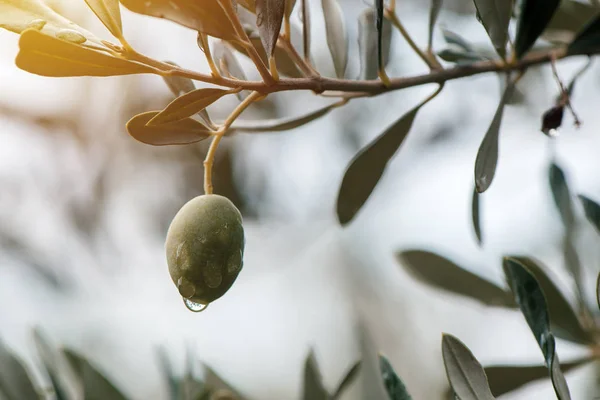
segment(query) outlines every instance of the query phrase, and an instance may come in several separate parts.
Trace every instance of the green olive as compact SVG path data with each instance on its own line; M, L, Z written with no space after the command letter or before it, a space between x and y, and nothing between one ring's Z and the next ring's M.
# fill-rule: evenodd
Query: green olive
M241 213L230 200L222 196L211 194L196 197L185 204L175 216L168 230L165 247L170 275L188 308L193 311L201 311L210 303L224 295L231 287L243 267L243 254L245 242Z

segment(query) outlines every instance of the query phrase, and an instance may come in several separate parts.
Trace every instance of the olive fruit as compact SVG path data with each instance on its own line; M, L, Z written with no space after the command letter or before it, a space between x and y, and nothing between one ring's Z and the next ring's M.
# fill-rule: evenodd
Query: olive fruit
M169 271L171 277L186 305L191 311L202 311L208 304L224 295L231 287L242 268L245 240L241 213L229 199L218 195L210 194L196 197L186 203L175 216L168 230L165 246Z

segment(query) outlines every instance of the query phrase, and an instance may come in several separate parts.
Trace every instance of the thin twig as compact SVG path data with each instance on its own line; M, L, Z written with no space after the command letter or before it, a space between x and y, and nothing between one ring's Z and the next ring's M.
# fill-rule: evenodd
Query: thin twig
M575 125L577 127L581 126L581 122L573 108L570 99L570 95L559 76L556 66L556 58L552 57L550 61L551 66L554 77L561 91L561 103L567 106L567 107L573 116Z
M386 9L385 14L386 18L391 22L393 26L397 28L403 37L412 49L426 64L431 70L441 69L441 66L438 61L434 58L429 57L427 53L426 53L421 49L419 47L410 35L398 18L394 10L390 9Z
M217 132L214 133L212 141L204 161L204 188L205 194L213 194L212 173L216 151L222 138L225 134L231 125L247 107L264 96L258 92L254 92L245 98L227 118Z

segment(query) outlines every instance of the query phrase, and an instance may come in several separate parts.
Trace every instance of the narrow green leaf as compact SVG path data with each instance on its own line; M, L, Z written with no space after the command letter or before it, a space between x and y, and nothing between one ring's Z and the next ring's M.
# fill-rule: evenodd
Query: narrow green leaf
M119 0L85 0L89 7L96 15L111 33L114 37L121 39L123 36L121 16L119 4Z
M311 350L305 362L304 373L304 382L302 398L304 400L329 400L329 395L323 385L321 375L313 352Z
M360 70L359 79L370 80L378 78L378 35L376 25L376 14L374 8L370 8L363 11L359 17L359 28L358 43L360 59ZM390 54L392 34L392 27L390 22L384 18L382 25L381 40L383 63L385 67L388 63L390 58Z
M443 4L443 0L431 0L429 19L428 43L428 48L430 49L432 48L433 34L436 23L441 9Z
M563 171L557 164L552 163L549 170L549 180L554 202L559 212L562 221L566 229L571 229L575 223L575 218L572 201L572 197L570 191L567 180Z
M39 395L24 362L15 355L0 341L0 395L4 396L6 400L36 400L41 399Z
M562 44L567 45L572 42L576 35L585 26L599 14L600 10L599 8L591 4L574 0L562 0L541 37L542 39L550 40L554 37L560 37L564 39Z
M460 340L453 336L448 334L443 334L442 343L442 353L447 376L449 382L457 397L462 400L493 400L494 398L490 390L486 376L482 366L467 347Z
M163 80L167 85L172 93L176 96L176 98L182 95L196 90L196 87L193 81L189 78L177 76L163 76ZM206 109L202 109L198 114L202 119L208 126L213 126L212 122L208 113ZM166 63L177 66L176 62L166 61Z
M308 0L300 0L300 4L301 8L300 13L302 27L303 49L304 60L310 60L311 36L311 25L310 8Z
M344 225L350 222L367 200L383 174L388 162L395 154L400 147L409 132L417 113L424 103L421 103L403 116L357 154L351 162L345 173L337 198L337 213L339 222Z
M221 390L228 392L237 400L243 400L247 398L229 382L221 376L214 370L208 366L204 364L205 375L204 379L206 387L212 391Z
M346 31L343 11L338 0L322 0L323 15L326 22L326 34L327 42L332 58L337 78L344 78L348 59L348 40Z
M128 398L123 395L121 391L114 386L109 379L108 379L87 360L72 350L65 349L63 352L75 372L83 384L85 400L103 400L107 399L116 400L125 400Z
M517 29L515 43L515 49L517 58L521 58L531 48L547 26L551 20L560 3L560 0L522 0L521 7L517 24Z
M213 88L201 88L185 94L172 101L167 107L148 122L148 126L154 126L171 123L190 117L204 109L225 95L232 93L233 91Z
M83 398L83 388L77 378L76 374L68 363L63 354L57 351L39 329L34 329L34 340L38 355L52 383L57 400L67 400L75 398Z
M354 382L360 370L361 362L359 361L352 366L344 376L344 377L338 385L334 393L331 397L332 400L338 400L346 389Z
M338 102L333 103L309 112L301 116L287 117L276 119L272 119L252 121L236 120L231 126L231 131L246 132L278 132L293 129L309 123L327 114L332 110L341 104Z
M379 355L379 364L382 378L385 388L390 400L411 400L412 398L409 394L404 384L398 375L397 375L388 359L384 355Z
M544 365L499 365L495 366L489 366L484 368L492 393L496 396L500 396L522 387L522 386L534 381L548 378L548 368ZM561 369L566 373L582 365L591 361L590 357L583 359L561 363Z
M590 54L600 50L600 16L597 16L594 20L590 21L576 37L568 47L567 52L569 54Z
M156 111L151 111L137 115L128 121L126 127L129 134L135 139L143 143L157 146L168 145L180 145L194 143L205 139L211 136L211 131L201 123L193 119L188 118L172 123L164 124L156 126L149 126L146 124L160 112Z
M163 18L174 22L185 27L219 38L229 40L239 40L235 30L223 7L228 3L217 0L204 0L200 3L196 1L180 0L119 0L123 5L133 12L158 18Z
M165 378L168 385L169 396L170 400L179 400L179 385L178 380L173 370L173 367L169 358L167 351L162 347L157 349L157 354L159 366L161 370L162 374Z
M222 75L239 80L248 80L241 65L229 45L226 41L217 41L213 47L213 57L217 63L217 67ZM249 95L249 91L245 90L235 93L240 101L244 99ZM278 52L275 49L275 55L276 61ZM279 64L276 65L280 68Z
M16 64L20 69L37 75L53 77L88 76L108 76L153 73L153 69L142 64L115 57L103 52L97 51L81 45L44 34L34 29L28 29L21 34L19 41L19 52L16 59Z
M597 303L600 309L600 273L599 275L596 282L596 297Z
M460 267L451 261L436 254L420 250L410 250L399 253L397 257L401 266L414 278L427 285L476 300L490 306L498 306L514 308L516 306L511 293L472 273Z
M561 371L558 356L555 351L555 339L549 329L549 319L548 310L544 294L540 286L533 275L517 260L513 258L504 258L504 269L507 279L524 316L544 356L556 394L559 400L570 400L570 394L564 377Z
M285 11L285 0L256 0L256 25L257 25L262 43L268 57L273 56L275 47L278 39Z
M513 4L513 0L473 0L481 21L485 28L496 50L503 59L506 54L506 45L508 38L508 27L512 12Z
M557 286L551 272L548 268L544 268L539 261L529 257L520 257L512 256L511 258L517 261L531 273L538 283L545 297L548 309L550 320L550 328L555 335L566 340L586 345L594 344L594 339L592 335L584 329L576 312L559 288Z
M468 41L458 34L454 32L444 28L442 28L442 32L445 42L450 45L455 45L462 49L465 52L473 52L474 48Z
M480 212L480 195L474 187L473 191L471 204L472 218L472 223L473 227L477 240L479 246L482 246L483 242L481 227Z
M376 17L375 24L376 22L377 42L377 50L378 70L383 70L384 68L383 40L383 31L384 9L384 0L375 0L375 5Z
M491 184L495 174L497 166L499 149L499 137L504 108L506 103L511 96L514 86L513 82L508 82L491 123L479 148L477 155L474 172L475 172L475 183L477 192L482 193L488 189Z

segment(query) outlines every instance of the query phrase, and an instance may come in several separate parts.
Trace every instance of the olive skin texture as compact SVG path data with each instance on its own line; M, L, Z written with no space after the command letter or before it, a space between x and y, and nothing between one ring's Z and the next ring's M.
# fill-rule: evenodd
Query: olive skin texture
M231 287L242 268L245 240L241 213L229 199L218 195L210 194L196 197L186 203L175 216L169 228L165 244L169 273L180 294L183 298L202 305L207 305L225 294Z

